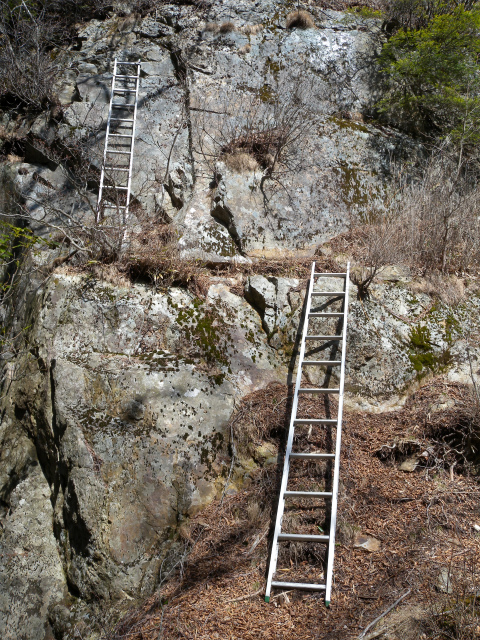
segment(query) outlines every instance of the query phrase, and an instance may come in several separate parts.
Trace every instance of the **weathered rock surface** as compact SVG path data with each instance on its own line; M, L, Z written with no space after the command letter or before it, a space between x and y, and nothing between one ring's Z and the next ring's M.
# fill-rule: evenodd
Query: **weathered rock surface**
M177 287L161 293L141 284L128 287L60 270L26 297L29 310L27 348L8 364L0 437L0 637L9 639L48 640L73 637L78 610L88 638L93 604L150 596L177 555L181 524L224 489L230 465L227 424L238 400L274 380L285 382L292 373L305 285L300 279L258 275L214 278L204 301ZM255 265L255 258L313 255L319 245L347 228L350 212L382 196L391 156L418 153L418 147L403 134L365 122L363 116L377 99L372 60L379 42L379 22L312 8L317 28L304 31L284 29L289 3L267 0L226 1L201 12L195 5L163 5L156 14L141 21L121 3L116 4L125 16L92 21L81 29L71 53L72 65L57 87L64 117L58 125L46 114L19 124L7 113L1 119L6 131L46 142L81 143L93 166L101 166L113 58L143 61L133 183L132 226L137 230L145 216L150 222L176 225L183 257L199 257L213 265L224 263ZM472 289L454 317L448 303L439 302L405 271L392 266L363 302L351 284L346 399L356 409L382 411L401 404L410 388L432 373L446 372L450 380L469 381L464 334L479 335L479 290ZM94 221L96 184L65 190L65 171L30 142L25 157L9 165L8 177L24 197L34 232L47 238L69 216L88 227ZM268 176L268 168L256 162L241 170L233 169L221 148L247 132L254 107L267 117L273 105L283 104L296 88L313 120L289 152L292 165L281 175ZM277 452L261 444L247 464L275 464ZM225 35L205 30L206 23L233 20L237 29ZM234 492L245 478L241 459L227 489ZM214 154L198 140L207 133L215 135ZM38 268L53 256L48 250L34 256ZM478 371L480 349L471 347L472 365ZM254 130L266 124L255 115ZM231 114L238 120L238 129L231 129ZM337 291L339 284L331 279L326 286ZM244 27L261 24L253 33Z
M228 3L203 16L186 6L164 6L157 20L114 17L104 21L93 20L79 32L79 46L72 54L72 67L62 85L62 99L67 106L62 124L52 134L52 122L44 124L41 115L30 131L44 140L55 135L70 144L82 140L94 165L100 166L106 125L113 58L143 61L135 152L135 172L132 180L133 200L163 221L173 221L182 232L182 244L185 254L219 262L233 260L247 256L312 255L319 244L348 228L349 210L361 207L370 199L381 199L392 156L418 153L417 147L403 134L363 123L362 115L376 100L373 57L381 39L378 22L358 19L335 12L318 12L316 29L286 31L283 27L289 8L281 2L251 6ZM221 161L222 149L249 132L273 131L282 127L281 113L289 113L296 95L308 116L298 131L292 131L292 141L282 153L287 163L269 177L267 168L238 173ZM206 21L221 21L227 9L237 28L229 34L214 34L204 30ZM20 179L23 192L35 202L41 215L42 187ZM48 183L58 184L58 177L49 174L55 167L37 166L32 167ZM79 210L78 199L73 192L63 208ZM90 203L85 203L83 216L94 207L95 195L92 191ZM32 149L28 162L41 163L41 156ZM260 31L247 34L244 28L262 24ZM247 55L240 52L246 43L251 47Z
M8 512L2 518L2 530L0 538L0 634L6 640L31 640L44 639L53 640L53 634L48 621L49 606L63 599L67 592L66 580L53 529L53 511L51 501L51 490L38 462L32 460L13 490L8 493ZM22 452L17 442L16 455ZM2 467L5 468L5 460L2 454Z
M3 498L16 506L5 520L2 542L7 558L14 543L21 555L28 552L29 538L46 529L44 553L54 572L50 582L44 575L39 590L39 621L52 598L61 598L65 580L74 594L88 600L149 594L161 578L161 564L176 545L172 541L177 527L223 489L228 435L225 430L236 400L273 380L286 377L285 367L266 343L258 315L244 300L230 293L223 283L212 285L205 303L182 290L173 289L167 294L156 294L143 287L124 289L58 273L37 297L30 341L32 357L27 358L25 375L11 384L6 419L29 435L35 447L25 438L11 444L2 457L2 471L11 467L2 484ZM20 584L18 600L22 601L35 578L27 563L6 566L12 581L3 583L4 612L15 590L14 583ZM34 461L37 451L45 476L37 465L34 475L9 491L10 476L30 463L26 451ZM28 530L20 535L22 517L32 521ZM17 509L23 491L26 497Z

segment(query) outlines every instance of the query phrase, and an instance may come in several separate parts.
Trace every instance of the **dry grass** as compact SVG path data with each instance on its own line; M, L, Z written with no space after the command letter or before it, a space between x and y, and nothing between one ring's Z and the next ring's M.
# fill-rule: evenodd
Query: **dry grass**
M239 55L243 55L247 53L250 53L251 49L251 44L247 43L238 49L238 53Z
M179 235L175 227L170 224L154 224L148 225L144 224L141 232L135 233L130 236L130 246L122 258L121 264L133 280L139 277L151 280L156 288L165 289L174 285L186 287L198 294L197 289L202 290L203 265L197 260L181 257L178 241Z
M248 36L252 35L256 35L262 31L264 27L264 25L260 23L261 24L249 25L245 25L241 28L241 32Z
M304 10L299 10L291 12L287 16L286 21L286 25L287 29L292 29L296 28L306 30L304 29L308 29L315 28L314 20L311 14Z
M286 136L285 131L278 127L274 127L263 131L251 131L246 134L241 135L233 139L221 149L222 156L234 155L243 153L250 156L257 161L260 166L265 169L272 166L272 164L275 160L275 155L277 150L282 143Z
M216 34L220 33L223 34L227 34L232 32L236 30L236 26L232 21L227 21L219 25L219 24L211 22L207 23L204 28L204 31Z
M256 159L251 155L245 152L238 151L230 154L226 154L222 158L228 168L237 173L242 173L251 172L259 169L259 165Z
M220 26L216 23L210 22L205 25L204 30L206 32L214 33L218 33L220 29Z
M459 304L463 301L465 294L465 286L463 280L454 275L446 275L439 273L433 273L428 275L424 278L411 284L413 290L439 299L446 304L451 306L455 306Z
M424 274L439 272L446 273L463 272L478 268L480 257L480 193L471 177L461 172L446 152L439 151L426 162L421 179L412 180L409 172L398 171L394 176L393 183L387 198L383 202L373 201L369 209L358 212L357 221L364 224L363 234L359 228L355 230L363 247L368 267L378 267L387 264L404 264L418 269Z
M221 24L219 28L219 33L223 34L227 34L232 32L236 30L236 27L234 23L230 21Z

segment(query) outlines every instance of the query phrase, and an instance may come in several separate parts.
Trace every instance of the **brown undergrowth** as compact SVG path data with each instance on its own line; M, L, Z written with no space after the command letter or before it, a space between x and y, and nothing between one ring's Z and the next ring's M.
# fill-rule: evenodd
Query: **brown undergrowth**
M249 263L211 263L207 261L183 256L179 248L177 232L171 224L153 226L131 236L131 246L119 261L106 264L94 261L76 266L62 265L61 271L73 274L92 274L96 278L107 281L114 285L124 286L139 281L152 283L157 290L165 290L172 286L185 287L196 295L204 297L208 291L210 284L222 277L233 293L242 296L246 277L252 275L298 278L304 288L311 273L312 260L286 257L280 259L258 258ZM327 272L337 272L342 270L333 258L326 257L315 258L318 269Z
M422 606L423 628L414 638L442 638L431 624L449 623L449 610L444 608L447 618L439 618L435 608L449 602L447 594L438 593L438 575L445 568L460 582L466 566L471 567L480 556L480 539L473 526L480 523L478 480L464 467L461 474L451 471L450 458L441 463L443 441L437 430L439 424L454 430L457 418L454 407L443 413L435 409L446 395L456 401L464 396L464 389L438 379L419 390L401 410L381 415L346 412L342 452L334 589L330 610L325 608L321 596L299 592L277 593L269 605L263 601L271 528L277 502L279 470L276 465L259 468L245 489L215 502L191 520L186 536L193 543L181 571L142 607L132 610L109 636L109 640L124 638L131 640L213 640L287 639L310 640L355 639L363 629L409 588L411 593L399 605L406 613L413 604ZM249 398L236 425L248 429L253 413L260 421L250 435L255 439L279 437L278 427L288 416L287 388L277 385L257 397ZM420 449L431 452L413 473L405 473L399 469L399 459L378 456L382 448L406 440L418 443ZM376 537L381 543L380 550L370 553L353 546L351 531ZM308 561L287 556L291 578L301 579ZM466 607L470 607L471 594L466 593ZM472 583L474 587L480 576L478 571Z

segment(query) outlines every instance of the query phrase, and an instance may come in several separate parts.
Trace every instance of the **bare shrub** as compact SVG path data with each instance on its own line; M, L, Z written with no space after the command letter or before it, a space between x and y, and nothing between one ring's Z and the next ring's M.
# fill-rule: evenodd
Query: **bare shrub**
M381 216L373 223L366 222L354 231L356 237L356 241L363 249L360 261L360 265L353 267L350 273L351 281L358 287L358 295L360 299L367 297L369 288L377 275L384 266L395 263L398 259L396 236L398 231L395 220L387 212L382 212Z
M448 568L445 588L447 593L435 596L430 603L427 620L425 625L430 637L440 640L472 640L479 637L480 583L480 574L477 558L469 554L465 559L462 566L456 566L452 561Z
M358 214L357 220L359 224L355 230L356 240L361 250L360 262L368 274L364 277L357 277L359 288L366 290L378 271L387 264L404 264L417 270L424 276L429 275L433 290L442 286L444 298L460 299L463 293L454 282L443 279L441 284L437 274L450 274L478 268L480 257L480 194L475 179L456 165L447 154L440 152L430 158L420 179L415 181L400 172L395 177L393 187L387 200L379 205L374 203L369 209ZM448 291L444 287L449 282Z
M285 176L301 169L302 163L301 147L316 126L317 118L309 109L312 98L308 93L311 89L311 85L286 75L279 78L277 91L272 90L267 97L264 93L228 91L221 96L213 96L200 103L192 119L194 149L198 155L198 164L208 169L210 177L216 174L217 159L240 153L248 154L254 158L263 171L260 183L261 191L268 179L272 184L281 183Z
M229 21L221 24L219 28L219 32L223 34L226 34L235 31L236 28L234 23Z
M258 162L256 160L253 156L244 152L238 151L231 154L225 155L223 159L228 168L238 173L244 173L250 171L254 171L259 168Z
M66 58L58 51L52 54L52 48L60 38L60 27L58 23L49 20L44 9L36 14L32 12L24 2L19 5L2 1L0 7L0 67L3 71L0 75L0 99L8 105L25 107L39 111L55 103L54 86L66 64Z
M314 28L315 26L314 20L311 14L304 10L298 10L292 12L288 14L286 21L286 27L289 29L297 28L300 29L307 29Z
M471 378L473 387L460 386L455 399L455 404L452 408L439 412L428 413L426 422L432 439L435 443L437 450L437 458L442 460L443 466L450 467L455 466L457 470L470 471L477 471L480 464L480 399L475 379L472 372Z

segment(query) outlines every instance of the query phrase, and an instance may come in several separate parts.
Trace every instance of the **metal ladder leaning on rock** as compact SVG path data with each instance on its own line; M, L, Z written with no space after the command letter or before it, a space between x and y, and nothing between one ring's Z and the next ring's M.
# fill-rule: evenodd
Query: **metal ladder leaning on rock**
M306 299L305 314L289 430L285 454L283 472L266 588L265 601L269 602L272 588L325 591L325 602L329 607L331 596L334 557L343 407L348 309L349 264L345 273L316 273L313 263ZM287 582L273 579L277 569L279 546L282 542L307 543L327 545L326 561L326 578L319 582L317 569L312 580L304 582ZM323 532L317 521L309 525L310 533L282 532L282 521L284 517L285 502L294 500L313 500L315 509L320 501L324 501L325 520L329 526L328 535L311 533L312 526ZM305 490L304 475L299 487L291 489L289 484L299 484L292 479L291 464L298 460L305 464L308 473L308 463L325 464L325 474L328 491ZM313 393L324 397L324 416L300 415L306 411L299 404L299 398L312 397ZM294 451L298 446L311 449L309 441L313 429L323 431L318 440L330 445L320 452ZM325 370L325 378L321 387L313 388L304 385L305 374L316 370L321 373ZM334 335L328 335L326 331L320 332L313 327L319 322L337 320ZM305 352L312 353L330 350L330 359L305 359ZM329 387L332 370L339 367L339 388ZM331 415L331 394L338 394L337 417ZM331 284L319 289L319 281L324 279ZM309 427L308 436L297 432L305 426ZM344 282L342 288L334 285L338 278ZM332 308L340 305L340 309L332 310ZM306 349L307 342L313 346ZM323 303L316 303L317 298ZM340 344L341 350L338 358Z
M115 59L114 63L109 108L105 138L105 143L96 214L96 222L100 223L104 218L111 222L116 214L122 227L127 223L130 202L134 146L141 64L140 62L123 62ZM130 73L132 67L134 72Z

